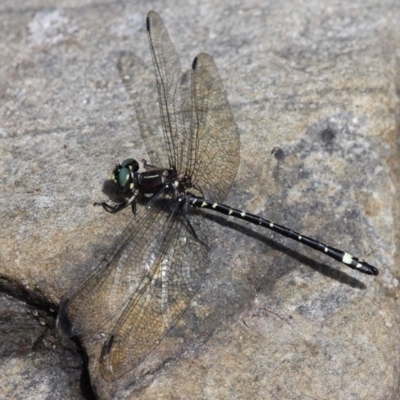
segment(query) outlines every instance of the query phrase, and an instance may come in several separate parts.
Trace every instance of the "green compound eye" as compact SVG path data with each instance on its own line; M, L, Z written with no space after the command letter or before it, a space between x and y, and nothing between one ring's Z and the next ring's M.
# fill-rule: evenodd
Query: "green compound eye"
M121 165L121 168L128 168L135 173L136 172L139 170L139 166L138 162L134 159L130 158L125 160L124 160Z
M117 165L113 172L112 180L117 183L117 185L125 191L132 190L134 186L133 182L134 178L133 176L139 169L139 163L134 159L131 158L124 160L121 164Z
M130 172L129 168L125 167L123 167L118 173L118 180L117 178L118 185L122 187L123 188L127 188L125 187L129 184L130 178Z

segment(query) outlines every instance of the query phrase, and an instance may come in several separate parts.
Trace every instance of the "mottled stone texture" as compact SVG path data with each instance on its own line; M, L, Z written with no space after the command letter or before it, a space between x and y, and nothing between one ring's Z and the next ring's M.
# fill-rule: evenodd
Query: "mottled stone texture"
M140 104L139 122L157 126L159 119L153 73L144 22L150 8L160 12L181 57L183 68L188 69L195 54L204 51L213 55L221 73L241 135L241 167L227 203L261 215L362 257L381 270L377 278L362 276L296 243L235 221L216 218L213 225L214 244L209 273L186 314L152 355L121 381L106 384L99 376L92 379L100 399L397 399L399 375L398 237L400 172L398 147L400 26L400 8L397 1L313 1L183 2L115 2L63 0L58 2L17 0L0 4L0 285L10 296L0 297L0 392L4 398L37 399L80 399L80 361L69 341L57 337L54 326L54 313L64 293L76 284L97 262L132 214L107 215L92 202L109 198L101 189L115 163L127 157L146 158L134 104ZM138 98L131 102L118 75L117 62L120 51L132 51L143 64L143 74L137 77ZM82 379L85 394L88 381Z

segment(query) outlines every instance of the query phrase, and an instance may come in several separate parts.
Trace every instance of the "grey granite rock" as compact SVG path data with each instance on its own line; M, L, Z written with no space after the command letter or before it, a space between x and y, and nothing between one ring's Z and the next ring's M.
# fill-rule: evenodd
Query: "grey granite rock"
M111 383L92 376L99 398L141 399L394 399L398 398L399 345L398 324L398 228L399 153L398 149L400 9L396 1L320 2L316 1L186 2L79 2L68 0L56 2L18 0L0 5L0 287L20 300L0 297L3 344L0 389L9 398L38 399L78 398L79 363L64 340L56 339L53 311L69 288L73 287L99 260L131 214L107 215L91 203L107 198L101 189L115 163L127 157L146 158L134 106L117 74L118 53L131 50L144 64L144 72L137 80L141 107L150 125L159 120L153 74L144 23L147 12L152 8L161 14L186 70L197 53L204 51L213 55L219 68L241 135L241 167L227 203L259 214L366 259L381 270L377 278L362 276L300 245L234 221L216 217L213 225L214 245L208 276L183 318L148 359L123 380Z

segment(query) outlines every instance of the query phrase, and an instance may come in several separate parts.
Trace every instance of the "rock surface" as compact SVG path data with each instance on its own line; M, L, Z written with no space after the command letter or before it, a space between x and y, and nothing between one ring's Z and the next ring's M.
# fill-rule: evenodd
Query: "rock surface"
M400 9L395 1L307 2L194 2L141 2L59 1L57 8L44 0L29 2L18 0L0 6L0 229L0 282L2 291L15 297L0 296L2 376L0 391L8 398L35 399L91 398L86 379L80 379L80 359L67 342L58 338L54 326L54 312L64 294L94 267L131 216L128 211L113 217L92 206L93 201L107 199L101 189L115 163L128 157L147 158L134 107L118 75L117 64L120 51L132 51L145 66L145 74L137 79L141 107L150 125L159 120L153 72L144 23L150 8L160 12L181 59L183 70L188 69L195 55L203 51L212 54L219 68L241 135L241 166L227 204L258 214L364 258L381 270L377 278L362 276L300 245L236 221L214 218L212 233L215 237L208 276L183 318L151 356L128 379L110 384L95 378L98 398L141 399L304 399L398 398L399 344L398 282L399 160L398 146Z

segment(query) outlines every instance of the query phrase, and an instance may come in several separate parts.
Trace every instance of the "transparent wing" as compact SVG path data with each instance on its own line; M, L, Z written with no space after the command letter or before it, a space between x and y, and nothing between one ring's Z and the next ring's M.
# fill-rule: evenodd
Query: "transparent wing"
M169 161L169 167L175 167L179 172L185 167L186 163L187 155L182 153L187 150L187 138L186 136L189 131L185 123L187 119L186 114L188 110L186 105L191 103L185 98L189 95L183 88L182 82L183 76L179 58L169 36L162 20L158 14L153 11L149 11L147 18L147 26L149 41L156 77L161 119L164 135L164 139L167 150Z
M162 20L157 13L150 11L147 18L147 25L150 45L156 77L161 118L164 135L165 148L168 155L168 163L180 172L189 174L208 199L220 202L225 199L235 178L239 164L239 134L218 70L212 57L204 53L199 54L194 61L191 76L191 89L189 86L190 82L187 76L183 75L178 56ZM154 141L145 139L148 149L154 149Z
M179 210L170 212L170 200L161 199L150 210L142 206L121 236L109 257L101 262L88 278L71 294L61 307L61 318L65 313L73 328L72 335L78 336L86 346L99 341L104 344L99 366L102 376L108 380L117 379L132 369L150 353L170 328L174 326L188 306L190 301L201 285L208 265L209 237L206 219L192 215L189 222L188 209L183 216Z
M239 164L239 150L240 144L238 128L235 122L223 85L213 58L209 54L201 53L194 59L192 73L192 117L191 126L192 138L189 153L189 173L196 184L200 186L206 198L212 201L222 202L226 197L235 178Z

